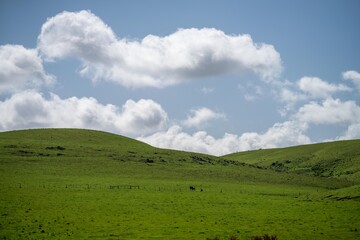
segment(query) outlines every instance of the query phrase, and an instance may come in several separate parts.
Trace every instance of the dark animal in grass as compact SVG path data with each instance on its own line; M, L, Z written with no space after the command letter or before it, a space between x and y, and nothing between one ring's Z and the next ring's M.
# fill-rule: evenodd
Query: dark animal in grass
M196 190L195 187L191 186L188 188L192 191L195 191Z

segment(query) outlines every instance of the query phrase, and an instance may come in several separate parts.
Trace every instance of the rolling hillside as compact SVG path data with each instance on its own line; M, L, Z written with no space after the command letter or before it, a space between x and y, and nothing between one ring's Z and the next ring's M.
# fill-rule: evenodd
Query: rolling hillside
M209 156L201 154L195 154L178 151L154 148L149 145L133 139L118 135L99 131L78 129L37 129L33 130L25 130L6 132L0 133L0 139L1 153L2 157L8 157L18 159L23 159L39 161L44 160L63 160L69 162L69 159L88 161L92 159L98 164L111 161L126 162L136 162L150 164L176 162L206 162L219 161L216 157Z
M324 177L333 177L346 179L360 183L360 140L350 140L348 141L340 141L307 145L284 148L259 150L236 153L224 156L224 158L238 161L260 167L274 170L280 172L291 172L301 174L305 174Z
M358 229L360 221L359 211L360 187L356 181L358 161L358 140L319 145L310 145L291 148L254 151L219 157L188 152L160 149L126 137L99 131L76 129L35 129L0 133L0 238L5 239L199 239L260 239L253 236L275 235L280 239L356 239L360 237ZM327 173L316 174L308 169L321 162L325 167L326 159L335 169L330 177L319 177ZM339 171L353 171L334 177ZM337 149L337 156L332 151L333 147Z
M281 173L273 171L273 167L267 167L266 163L257 163L258 153L281 152L282 150L273 150L251 151L223 157L218 157L196 153L156 148L136 140L118 135L99 131L78 129L35 129L5 132L0 133L0 144L1 162L6 169L5 177L12 169L18 173L32 173L37 176L50 176L55 177L59 174L72 176L76 175L101 176L107 177L115 175L130 176L136 175L162 178L180 176L186 179L199 178L220 181L233 181L258 182L318 186L333 188L339 188L354 185L346 179L321 179L311 176L295 174L289 175L285 172ZM308 150L300 150L304 147L297 148L297 157L303 159L314 151L307 146L303 146ZM269 158L268 162L270 166L274 160L282 163L291 158L281 153L278 157L285 160L275 160ZM244 158L243 154L251 154ZM147 167L153 167L152 169L144 168Z

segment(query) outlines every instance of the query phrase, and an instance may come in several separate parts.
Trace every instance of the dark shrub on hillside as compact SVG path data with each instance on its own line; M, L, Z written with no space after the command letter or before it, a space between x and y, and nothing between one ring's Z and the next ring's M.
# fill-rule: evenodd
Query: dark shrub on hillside
M271 235L271 236L267 234L266 234L262 236L254 236L250 239L253 240L278 240L277 236L275 235ZM241 240L235 236L232 236L228 239L231 240ZM205 240L220 240L220 238L219 237L216 237L212 238L208 238Z
M205 240L220 240L220 238L218 237L214 237L216 238L208 238ZM238 237L232 236L228 239L231 240L240 240L237 238Z
M250 239L255 240L277 240L277 239L276 235L268 236L270 235L266 234L263 236L255 236Z

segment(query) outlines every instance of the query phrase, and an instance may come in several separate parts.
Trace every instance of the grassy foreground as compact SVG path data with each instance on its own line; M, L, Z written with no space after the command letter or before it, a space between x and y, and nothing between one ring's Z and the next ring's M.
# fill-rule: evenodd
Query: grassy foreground
M154 148L143 143L117 135L95 131L71 129L42 129L0 133L0 239L203 239L212 238L229 239L232 235L240 239L245 239L266 234L276 235L278 239L360 239L360 187L357 178L333 177L322 177L311 174L288 171L277 171L227 156L221 158L200 154ZM196 189L190 191L190 186Z

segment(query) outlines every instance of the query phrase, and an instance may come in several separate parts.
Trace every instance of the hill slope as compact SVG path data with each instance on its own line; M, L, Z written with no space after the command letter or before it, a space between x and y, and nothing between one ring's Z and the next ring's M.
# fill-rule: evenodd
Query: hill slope
M328 188L340 188L354 184L345 180L318 178L311 176L275 172L271 169L264 169L240 162L237 157L229 156L225 158L196 153L156 148L136 140L118 135L99 131L76 129L33 129L0 133L0 172L4 179L7 175L11 181L19 177L18 183L31 175L34 179L46 176L54 179L60 176L73 177L99 177L111 179L116 176L159 178L206 179L213 181L230 181L255 182L309 186L318 186Z
M317 176L343 178L360 183L360 140L350 140L348 141L342 141L314 144L284 148L259 150L235 153L224 156L224 158L238 161L240 162L271 169L282 172L292 172Z
M34 159L38 160L59 157L66 159L74 158L81 159L88 159L95 158L99 161L109 160L143 162L148 163L180 161L196 161L195 155L213 162L218 158L199 154L195 154L178 151L162 149L158 149L139 141L123 136L100 131L77 129L34 129L30 130L23 130L6 132L0 133L0 143L2 156L19 157L27 157L27 159Z
M75 129L39 129L0 133L0 239L7 239L204 239L218 237L224 240L236 235L239 239L250 239L254 235L275 234L281 239L358 239L360 189L358 185L345 179L322 177L284 172L279 172L230 159L194 153L155 148L141 142L118 135L98 131Z

